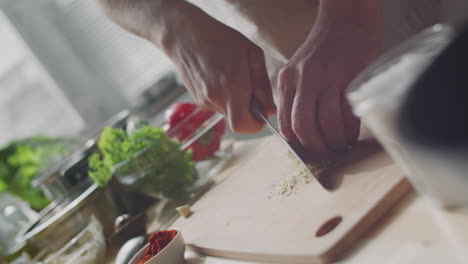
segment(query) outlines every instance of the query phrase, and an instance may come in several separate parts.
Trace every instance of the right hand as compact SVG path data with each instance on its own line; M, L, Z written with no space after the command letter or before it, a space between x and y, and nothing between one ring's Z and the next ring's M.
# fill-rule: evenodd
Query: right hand
M255 119L249 111L251 99L255 97L263 106L266 114L273 114L277 111L273 99L271 86L266 69L264 56L262 50L240 33L209 17L204 17L189 26L186 31L178 33L177 37L163 48L178 68L188 90L197 104L204 108L222 113L227 119L232 130L237 133L250 133L257 132L263 127L263 123Z
M197 104L207 109L219 112L226 116L233 131L240 133L251 133L259 131L264 124L253 117L250 112L250 102L254 96L262 105L266 114L272 114L276 112L269 80L267 74L264 57L262 50L240 33L226 26L208 15L198 8L186 1L166 0L98 0L102 5L104 12L127 30L147 39L166 53L177 66L188 90Z

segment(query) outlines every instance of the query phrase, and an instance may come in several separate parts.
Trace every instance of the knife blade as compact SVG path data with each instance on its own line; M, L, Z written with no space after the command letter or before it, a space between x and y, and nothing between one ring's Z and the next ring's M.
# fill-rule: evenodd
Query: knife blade
M325 165L321 160L317 164L313 164L306 162L305 158L304 158L307 152L302 145L297 139L292 141L288 141L276 128L267 118L264 113L263 107L257 99L252 98L250 108L251 113L256 119L264 122L270 131L275 136L286 145L290 152L305 169L304 171L317 180L324 189L329 189L323 183L320 178L320 174L314 173L314 169L318 170L321 167Z

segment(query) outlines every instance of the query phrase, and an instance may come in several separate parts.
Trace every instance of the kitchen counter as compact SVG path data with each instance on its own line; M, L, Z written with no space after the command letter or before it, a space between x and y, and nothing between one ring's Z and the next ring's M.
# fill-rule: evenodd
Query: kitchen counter
M357 263L361 264L388 263L456 263L465 263L468 258L468 213L458 212L448 212L436 209L424 199L412 191L394 208L381 219L377 223L360 241L344 254L337 263ZM262 139L256 139L237 142L235 148L235 155L224 171L215 180L219 181L231 173L240 164L247 159L252 150L261 143ZM189 251L186 254L188 264L258 264L255 262L247 262L213 257L201 256ZM156 230L158 223L149 226L149 230Z

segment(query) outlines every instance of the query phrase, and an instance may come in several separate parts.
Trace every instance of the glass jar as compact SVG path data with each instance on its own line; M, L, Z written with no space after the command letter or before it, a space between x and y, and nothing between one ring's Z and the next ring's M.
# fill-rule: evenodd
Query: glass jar
M402 105L409 91L415 82L452 40L454 33L452 28L446 25L436 25L427 29L385 54L361 73L351 84L347 92L347 97L351 104L354 112L363 122L375 136L394 160L401 168L418 193L445 207L452 206L457 203L452 195L453 191L444 184L447 180L444 175L436 175L432 173L423 173L420 151L408 144L402 137L398 127L398 120Z
M152 145L139 152L131 158L116 165L113 169L114 175L120 183L130 188L144 193L159 199L164 199L168 198L177 199L184 198L202 188L211 182L212 177L218 173L232 156L233 144L234 141L232 133L228 130L223 115L216 113L211 113L209 117L202 117L204 121L200 121L200 112L206 110L198 109L170 130L164 125L167 135L175 140L181 142L179 148L172 151L176 153L180 151L189 152L193 160L193 174L181 169L180 173L176 168L166 169L161 168L160 164L165 161L158 160L158 155L160 158L160 150L158 145ZM193 175L193 181L183 178L188 176ZM170 166L177 166L177 164L170 164ZM170 162L170 158L166 161Z
M20 234L39 218L39 214L30 208L28 204L15 197L3 192L0 196L0 238L0 256L8 256L16 252L24 246L24 242L19 234Z

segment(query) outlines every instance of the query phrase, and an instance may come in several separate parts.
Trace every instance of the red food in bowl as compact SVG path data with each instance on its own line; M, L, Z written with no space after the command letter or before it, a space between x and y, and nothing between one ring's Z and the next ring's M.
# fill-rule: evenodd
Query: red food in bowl
M177 230L169 230L167 231L159 231L151 235L148 240L149 244L148 248L147 248L143 257L138 263L139 264L144 264L160 252L177 236L178 232Z

